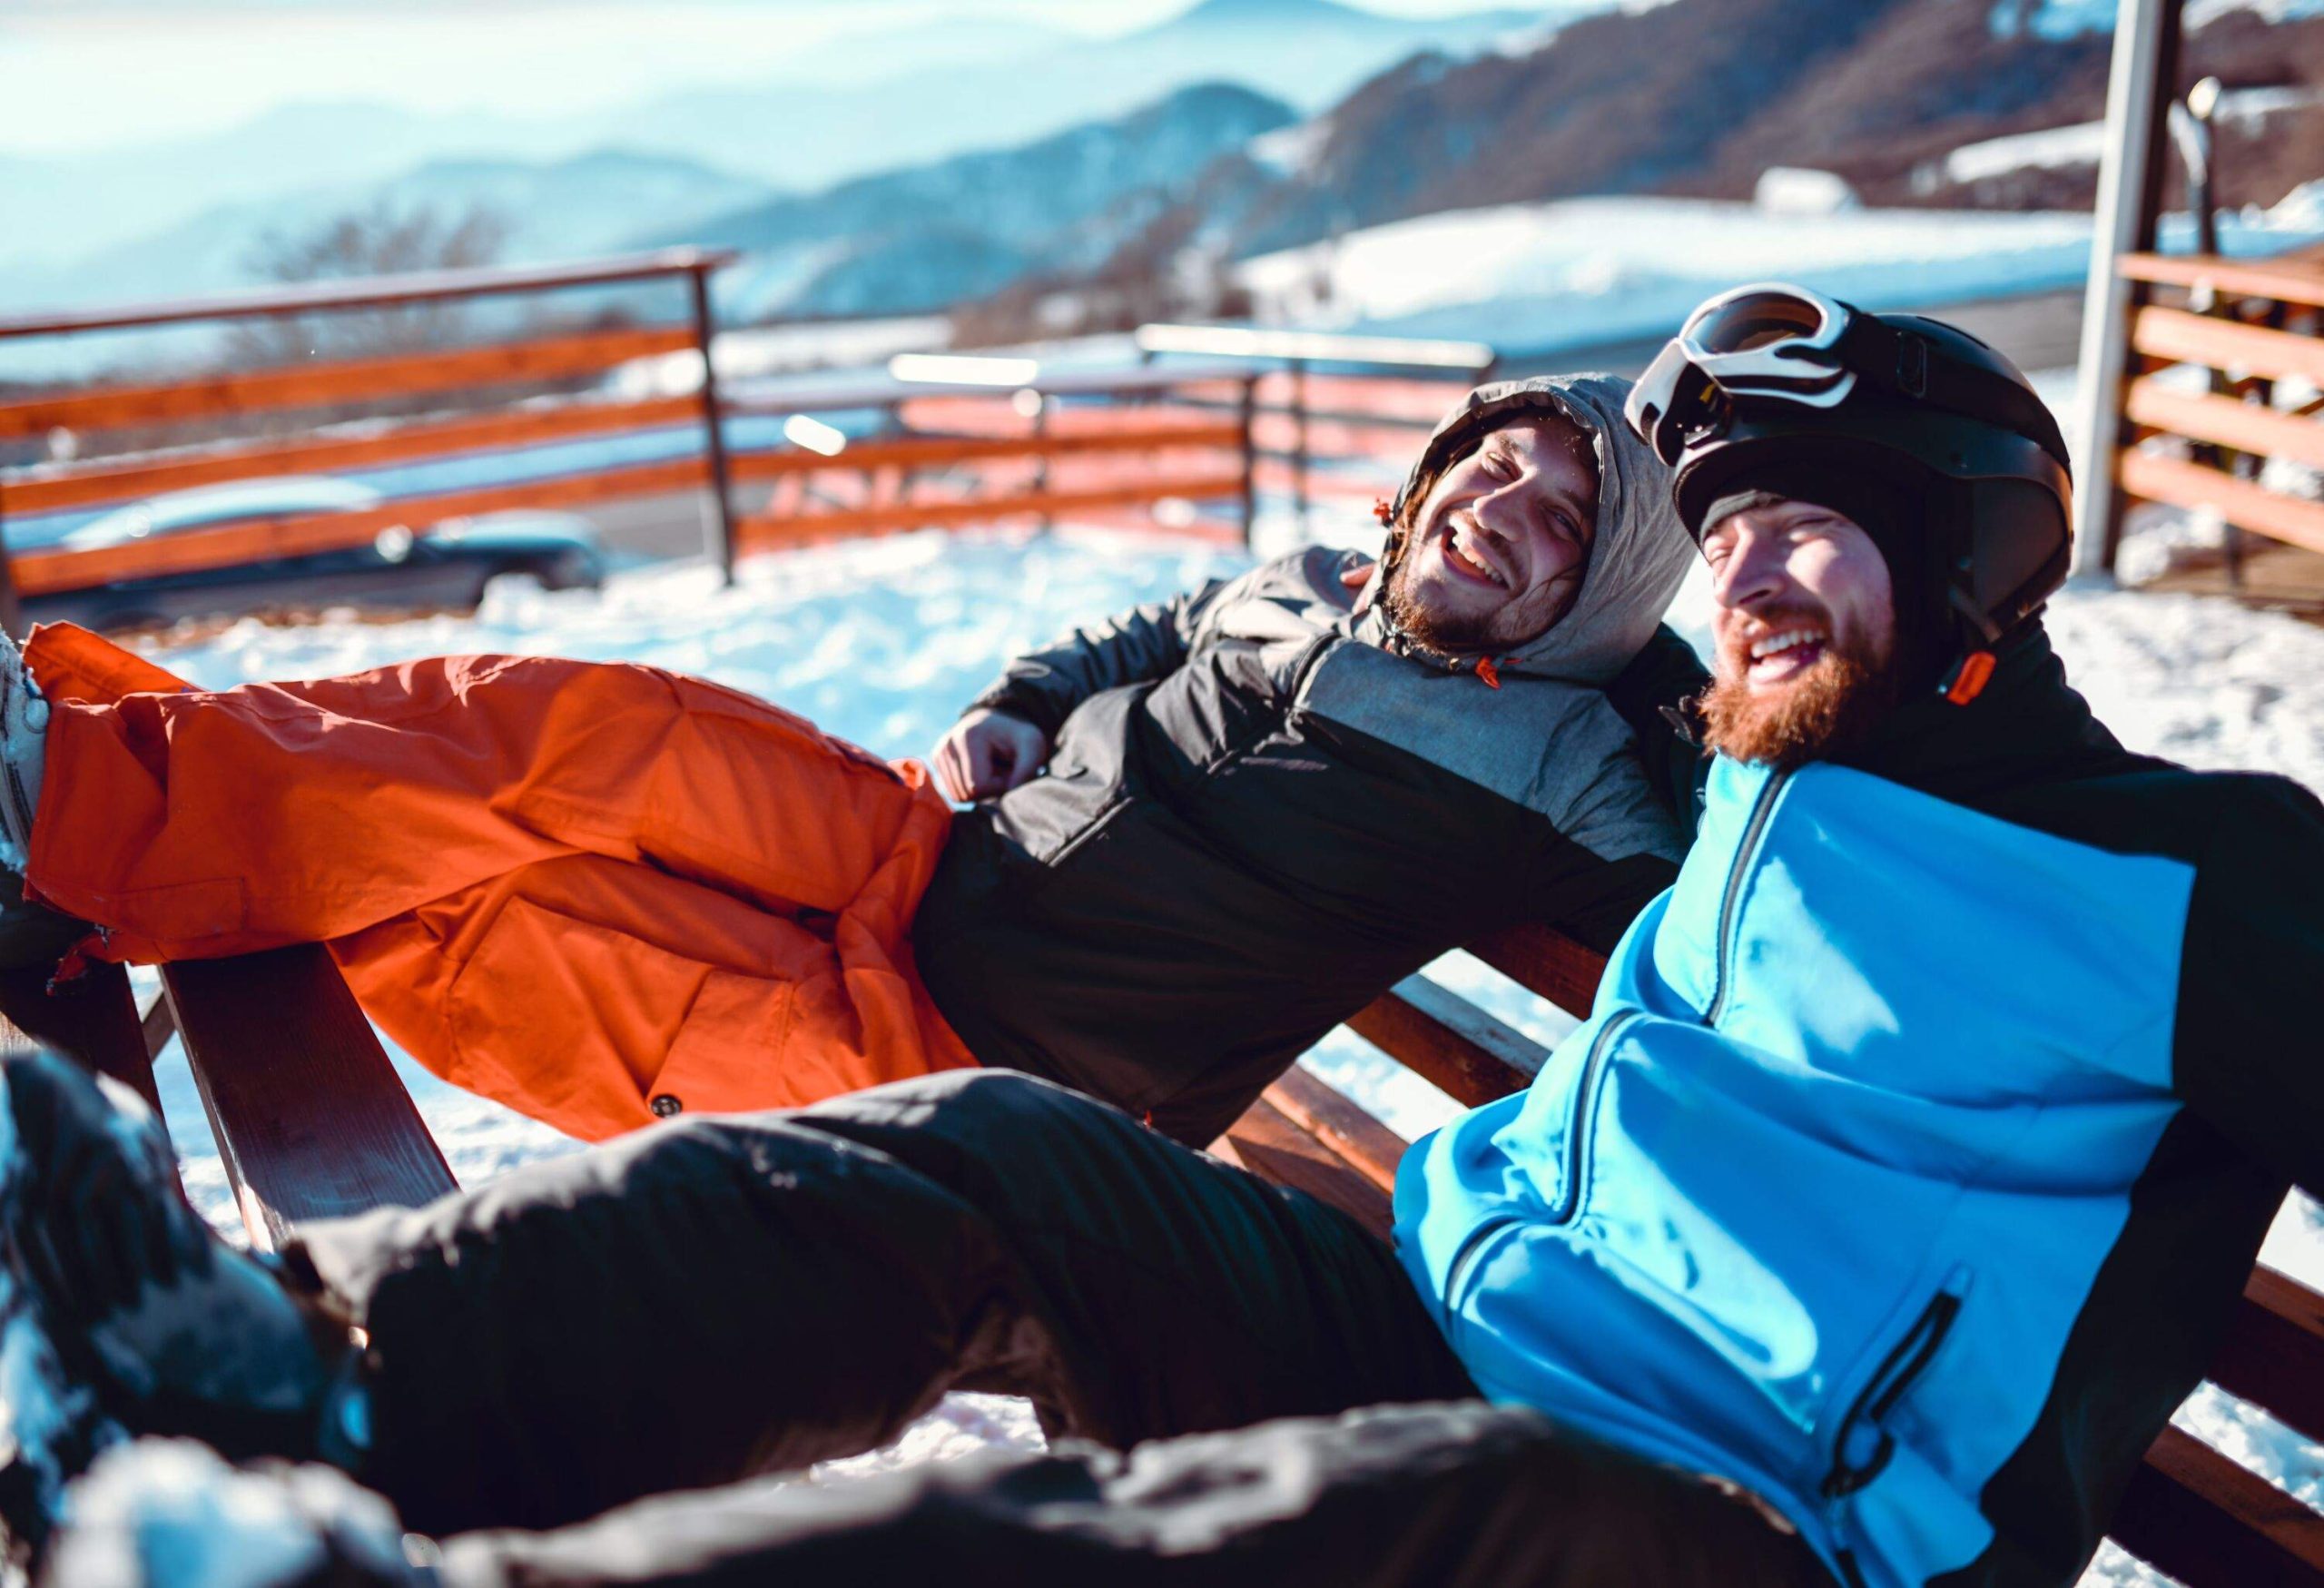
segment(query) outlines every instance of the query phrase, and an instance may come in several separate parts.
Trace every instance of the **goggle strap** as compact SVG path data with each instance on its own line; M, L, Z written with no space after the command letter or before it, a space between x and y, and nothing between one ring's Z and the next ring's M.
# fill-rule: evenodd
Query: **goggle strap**
M1932 358L1929 341L1914 332L1895 329L1865 313L1855 313L1837 350L1860 379L1894 396L1965 417L2004 416L2010 428L2030 437L2039 431L2038 401L2015 383L1992 372L1945 359Z

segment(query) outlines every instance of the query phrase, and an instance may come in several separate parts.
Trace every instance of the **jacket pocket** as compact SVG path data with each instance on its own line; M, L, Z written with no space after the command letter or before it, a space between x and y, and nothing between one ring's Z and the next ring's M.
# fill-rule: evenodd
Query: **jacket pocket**
M1827 1445L1828 1463L1818 1490L1827 1500L1841 1500L1864 1489L1880 1475L1895 1455L1896 1440L1887 1420L1925 1376L1955 1327L1973 1276L1967 1267L1956 1267L1881 1356L1834 1428Z
M649 1107L663 1118L679 1111L737 1112L797 1105L859 1088L866 1080L832 1073L810 1055L793 1056L786 1051L796 1019L799 989L790 983L714 968L709 972L647 1092Z
M1486 1219L1464 1237L1447 1267L1441 1292L1443 1327L1450 1337L1467 1297L1468 1279L1495 1237L1518 1229L1524 1221L1514 1215L1503 1215Z
M774 1106L786 1100L769 1091L765 1078L778 1070L794 991L787 983L728 972L613 929L516 897L505 902L449 986L446 1013L453 1062L448 1078L576 1135L594 1139L628 1130L677 1108L714 1110ZM683 1078L686 1090L668 1090ZM653 1099L672 1099L655 1110Z
M1592 1140L1595 1131L1595 1115L1611 1061L1611 1050L1624 1031L1640 1016L1637 1011L1627 1011L1606 1021L1594 1036L1587 1050L1568 1110L1562 1178L1560 1195L1548 1210L1546 1222L1554 1227L1572 1223L1583 1207L1593 1164Z

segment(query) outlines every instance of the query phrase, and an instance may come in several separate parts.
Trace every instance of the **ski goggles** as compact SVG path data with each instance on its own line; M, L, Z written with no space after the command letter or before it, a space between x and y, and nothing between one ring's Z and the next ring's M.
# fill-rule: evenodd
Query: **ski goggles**
M1838 406L1865 380L1917 396L1926 388L1925 346L1916 338L1902 338L1876 319L1813 290L1777 283L1758 283L1719 294L1697 308L1641 377L1625 404L1625 419L1667 465L1675 465L1690 441L1725 431L1738 397L1768 399L1827 409Z

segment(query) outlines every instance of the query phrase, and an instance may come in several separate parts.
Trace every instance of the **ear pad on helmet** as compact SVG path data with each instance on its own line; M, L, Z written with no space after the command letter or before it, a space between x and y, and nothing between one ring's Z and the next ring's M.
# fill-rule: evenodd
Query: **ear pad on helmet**
M2065 506L2053 490L2031 480L1987 478L1972 482L1965 524L1969 537L1971 597L1998 629L2004 632L2034 610L2064 577L2070 560L2070 534Z

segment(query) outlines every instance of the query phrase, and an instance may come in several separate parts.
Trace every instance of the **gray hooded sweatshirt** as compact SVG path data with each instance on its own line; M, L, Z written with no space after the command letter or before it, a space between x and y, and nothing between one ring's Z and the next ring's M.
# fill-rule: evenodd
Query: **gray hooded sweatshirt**
M913 929L920 972L939 1007L982 1062L1044 1074L1142 1114L1182 1140L1206 1143L1321 1035L1443 952L1519 922L1543 921L1603 950L1675 873L1680 828L1638 762L1632 733L1604 693L1653 636L1694 548L1669 507L1667 474L1620 420L1626 382L1588 376L1498 384L1475 390L1437 429L1398 496L1397 511L1451 460L1498 424L1544 411L1567 417L1592 439L1600 477L1598 528L1580 589L1567 615L1537 640L1494 657L1497 688L1478 675L1478 657L1435 654L1400 633L1376 603L1358 610L1339 576L1361 557L1316 547L1163 606L1142 608L1019 660L977 704L1025 717L1052 737L1049 774L961 817ZM1392 532L1379 577L1392 577L1406 541Z

